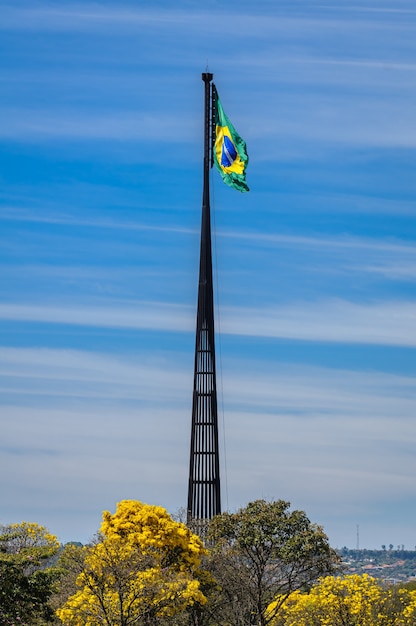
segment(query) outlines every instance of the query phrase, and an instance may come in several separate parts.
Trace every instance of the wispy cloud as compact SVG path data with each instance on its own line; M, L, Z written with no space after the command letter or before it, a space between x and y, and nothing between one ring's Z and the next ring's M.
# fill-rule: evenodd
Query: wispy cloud
M316 302L301 301L296 303L272 308L239 308L225 307L221 316L221 332L225 334L256 337L280 338L306 341L416 347L416 303L412 301L356 303L340 299L328 299ZM0 305L0 319L17 321L114 328L151 329L169 332L194 332L194 310L189 306L156 302L136 302L121 306L88 306L82 307L42 306L4 303Z
M120 110L116 113L94 112L82 112L78 110L63 110L59 113L55 108L48 110L36 110L31 107L27 109L2 109L1 113L3 121L0 125L0 136L4 139L11 139L28 141L40 138L45 140L57 138L66 138L73 141L99 139L148 142L154 140L164 143L186 143L191 142L196 129L196 124L189 123L180 134L177 130L177 116L164 112L154 115L144 112Z
M348 146L361 146L414 148L416 144L416 132L413 132L414 118L414 111L397 100L389 100L375 105L376 100L371 97L367 98L350 96L346 98L342 95L333 95L325 98L311 94L306 98L300 99L295 95L287 97L279 102L279 115L276 115L276 109L271 102L262 107L262 118L265 124L254 127L247 118L244 123L249 129L249 136L254 139L262 137L277 138L299 137L302 144L308 141L323 142L334 145L342 143ZM265 158L271 155L266 147Z
M321 147L323 142L330 144L343 143L350 146L366 146L414 148L416 144L416 135L413 110L398 101L379 102L375 110L373 98L359 98L354 104L351 97L333 96L328 100L312 95L305 101L293 96L279 102L279 113L277 117L274 103L261 106L262 125L253 126L253 119L249 117L243 121L248 141L263 140L261 153L254 152L257 162L270 158L277 146L269 142L278 138L284 142L290 137L298 137L301 143L319 140ZM187 124L179 134L177 124L178 114L160 113L154 116L146 112L120 110L112 115L97 111L93 113L67 110L57 113L56 108L36 111L32 108L13 110L1 108L0 138L27 142L45 140L65 139L70 142L95 140L139 142L144 143L154 141L164 144L188 144L194 141L198 128L196 119ZM244 108L254 110L254 103Z
M395 238L374 238L349 235L314 236L308 235L272 232L250 231L239 229L233 230L221 228L214 229L215 237L252 243L261 247L265 244L276 245L292 248L298 248L315 250L319 249L332 250L343 254L347 251L351 251L355 254L359 251L379 253L385 258L385 254L395 254L400 255L405 259L416 259L416 246L403 240ZM199 235L199 229L170 224L133 221L128 218L122 219L95 217L86 217L75 214L28 209L12 206L3 206L0 210L0 219L21 222L28 222L76 226L108 229L165 232L186 234L194 237ZM386 203L384 199L380 199L382 213L397 213L397 203ZM377 205L373 207L370 199L352 197L348 202L354 205L361 200L369 204L372 210L378 210L378 200L374 200ZM414 203L410 202L402 204L401 212L412 214L415 209ZM332 199L323 199L332 204L339 200L334 196ZM360 203L359 211L364 210Z
M352 3L346 3L342 5L335 2L334 3L322 4L316 5L321 9L349 13L366 13L375 14L373 13L386 14L411 15L416 13L416 11L413 7L408 5L406 2L402 3L403 6L392 6L390 2L386 2L388 6L383 6L378 2L376 6L369 5L365 6L360 4Z
M99 217L82 217L78 214L61 213L56 211L49 213L16 207L11 207L3 206L0 210L0 219L21 222L27 222L76 226L86 226L94 228L125 230L150 231L189 234L194 236L199 234L199 230L185 227L180 227L169 224L167 225L159 223L147 223L135 221L128 219L123 220L111 218L107 219Z
M259 232L255 232L231 231L226 231L218 235L233 238L261 243L277 243L284 246L293 247L312 248L342 250L354 250L355 252L359 250L374 251L385 254L390 252L403 254L416 255L416 247L412 244L408 244L402 241L397 241L385 239L373 239L361 237L347 236L319 236L315 237L311 236Z
M328 442L333 428L342 433L342 441L352 443L355 438L354 429L358 429L363 441L383 441L388 436L392 442L409 442L416 437L412 419L416 390L416 380L410 376L357 369L335 368L255 361L247 359L239 360L228 358L224 364L224 402L230 414L248 424L256 411L265 420L277 415L285 426L281 432L276 431L275 436L285 440L286 433L292 433L295 424L301 422L306 430L305 441L314 444ZM152 404L154 409L169 406L176 411L180 406L188 403L192 380L192 363L174 353L141 351L135 355L52 348L14 348L0 347L0 373L4 393L8 393L15 406L26 406L25 394L50 396L56 406L60 398L65 404L68 393L67 382L71 387L74 398L95 399L96 406L104 406L110 397L116 398L121 405L124 400L135 400L136 406ZM390 417L394 413L403 420L402 428L392 431ZM332 421L331 429L315 428L318 420L326 422L328 418ZM33 403L44 404L44 400L39 399ZM262 438L263 434L258 431L256 437ZM376 421L379 428L374 432ZM173 360L177 366L172 369Z
M229 310L223 315L222 328L225 333L312 341L385 345L416 346L416 302L379 302L371 304L354 303L339 299L316 302L302 302L269 310L243 309L238 312Z
M101 402L113 399L134 401L145 404L151 401L154 408L161 386L164 391L160 401L171 404L178 400L183 389L191 384L190 376L179 370L170 371L166 355L146 356L139 360L131 358L67 349L60 350L43 348L39 349L29 348L10 348L2 347L0 351L0 374L3 378L2 393L49 397L55 400L60 397L84 398L85 399L98 398Z
M174 304L142 302L119 308L117 307L111 308L91 307L81 308L54 306L50 307L40 306L4 304L0 305L0 319L6 319L18 321L30 321L63 324L116 328L154 329L179 332L189 331L194 324L193 316L190 308Z
M294 26L296 20L297 27L311 28L318 23L327 25L328 28L336 26L345 28L342 21L329 18L325 20L319 18L291 18L282 14L280 19L266 9L262 13L242 10L237 14L224 11L222 20L218 20L212 12L203 9L191 10L183 7L146 9L123 5L115 9L90 3L80 4L67 4L63 7L44 3L35 8L5 6L3 12L2 29L30 30L49 29L71 31L89 29L95 30L111 26L111 30L147 28L157 27L171 30L173 26L187 28L193 26L203 32L211 32L215 27L217 33L237 29L241 32L240 36L247 35L257 37L260 32L283 31L290 25Z

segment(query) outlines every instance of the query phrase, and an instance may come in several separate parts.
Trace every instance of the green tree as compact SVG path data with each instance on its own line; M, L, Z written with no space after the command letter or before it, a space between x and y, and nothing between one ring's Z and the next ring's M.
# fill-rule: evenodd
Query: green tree
M194 603L203 604L206 600L200 588L198 577L200 561L205 550L200 539L183 524L174 522L163 507L151 506L137 501L128 500L118 503L116 513L104 512L100 533L92 546L83 548L83 559L78 559L81 569L76 581L79 588L56 613L65 626L92 626L105 624L109 626L154 625L157 621L176 614Z
M0 527L0 626L28 622L32 624L53 621L53 612L49 604L49 600L53 592L58 576L56 569L50 566L50 561L60 548L57 538L49 533L44 527L34 523L23 522Z
M233 514L225 513L214 518L211 523L208 539L213 546L210 559L210 570L223 591L217 601L222 607L217 613L217 623L238 626L256 625L265 626L275 617L287 596L295 590L308 587L321 576L335 571L339 562L338 554L330 547L327 537L320 526L311 523L303 511L289 511L290 503L282 500L268 502L258 499ZM278 596L278 601L268 610L270 603Z

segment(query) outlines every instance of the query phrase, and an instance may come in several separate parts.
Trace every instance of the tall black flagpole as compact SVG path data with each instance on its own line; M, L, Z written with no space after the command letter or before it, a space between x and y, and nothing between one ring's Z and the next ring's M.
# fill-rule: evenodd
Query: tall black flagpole
M187 522L203 535L207 521L221 512L220 477L218 435L218 424L215 349L212 258L210 208L209 171L212 165L215 115L215 87L211 82L214 74L202 73L205 90L203 188L199 278L196 332L191 434L187 515Z

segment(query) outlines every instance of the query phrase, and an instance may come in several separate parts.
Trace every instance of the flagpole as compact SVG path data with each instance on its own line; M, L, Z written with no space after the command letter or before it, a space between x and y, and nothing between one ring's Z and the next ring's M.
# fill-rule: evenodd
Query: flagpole
M187 520L200 535L205 535L207 521L221 512L217 401L215 351L211 234L210 211L209 171L212 164L213 128L212 92L215 87L211 84L213 73L202 73L205 91L204 118L204 148L202 213L196 334L190 457L187 514Z
M204 82L205 90L204 113L204 160L203 165L204 169L203 184L203 206L209 206L210 202L209 175L209 171L212 164L212 123L211 100L212 102L211 93L211 82L213 78L213 74L207 72L202 74L202 79Z

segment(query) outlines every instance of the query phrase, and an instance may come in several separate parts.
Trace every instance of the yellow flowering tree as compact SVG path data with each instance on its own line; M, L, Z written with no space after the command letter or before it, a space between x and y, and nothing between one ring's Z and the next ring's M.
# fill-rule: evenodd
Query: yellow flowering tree
M416 615L416 592L405 589L386 588L376 579L365 574L340 577L330 576L323 578L307 593L297 591L286 598L279 613L272 622L270 626L414 626ZM273 613L274 602L268 608ZM281 598L276 598L275 602L280 604Z
M65 626L126 626L141 624L153 624L159 619L171 616L197 603L203 604L206 600L200 588L198 573L201 558L205 551L201 540L183 524L172 520L165 509L132 500L124 500L118 504L115 514L104 512L100 533L92 546L84 548L85 556L82 570L77 579L78 591L67 600L63 607L57 610L57 615Z
M401 618L402 621L398 622L398 626L414 626L416 623L416 590L411 590L403 589L399 591L401 592L401 600L404 605Z

